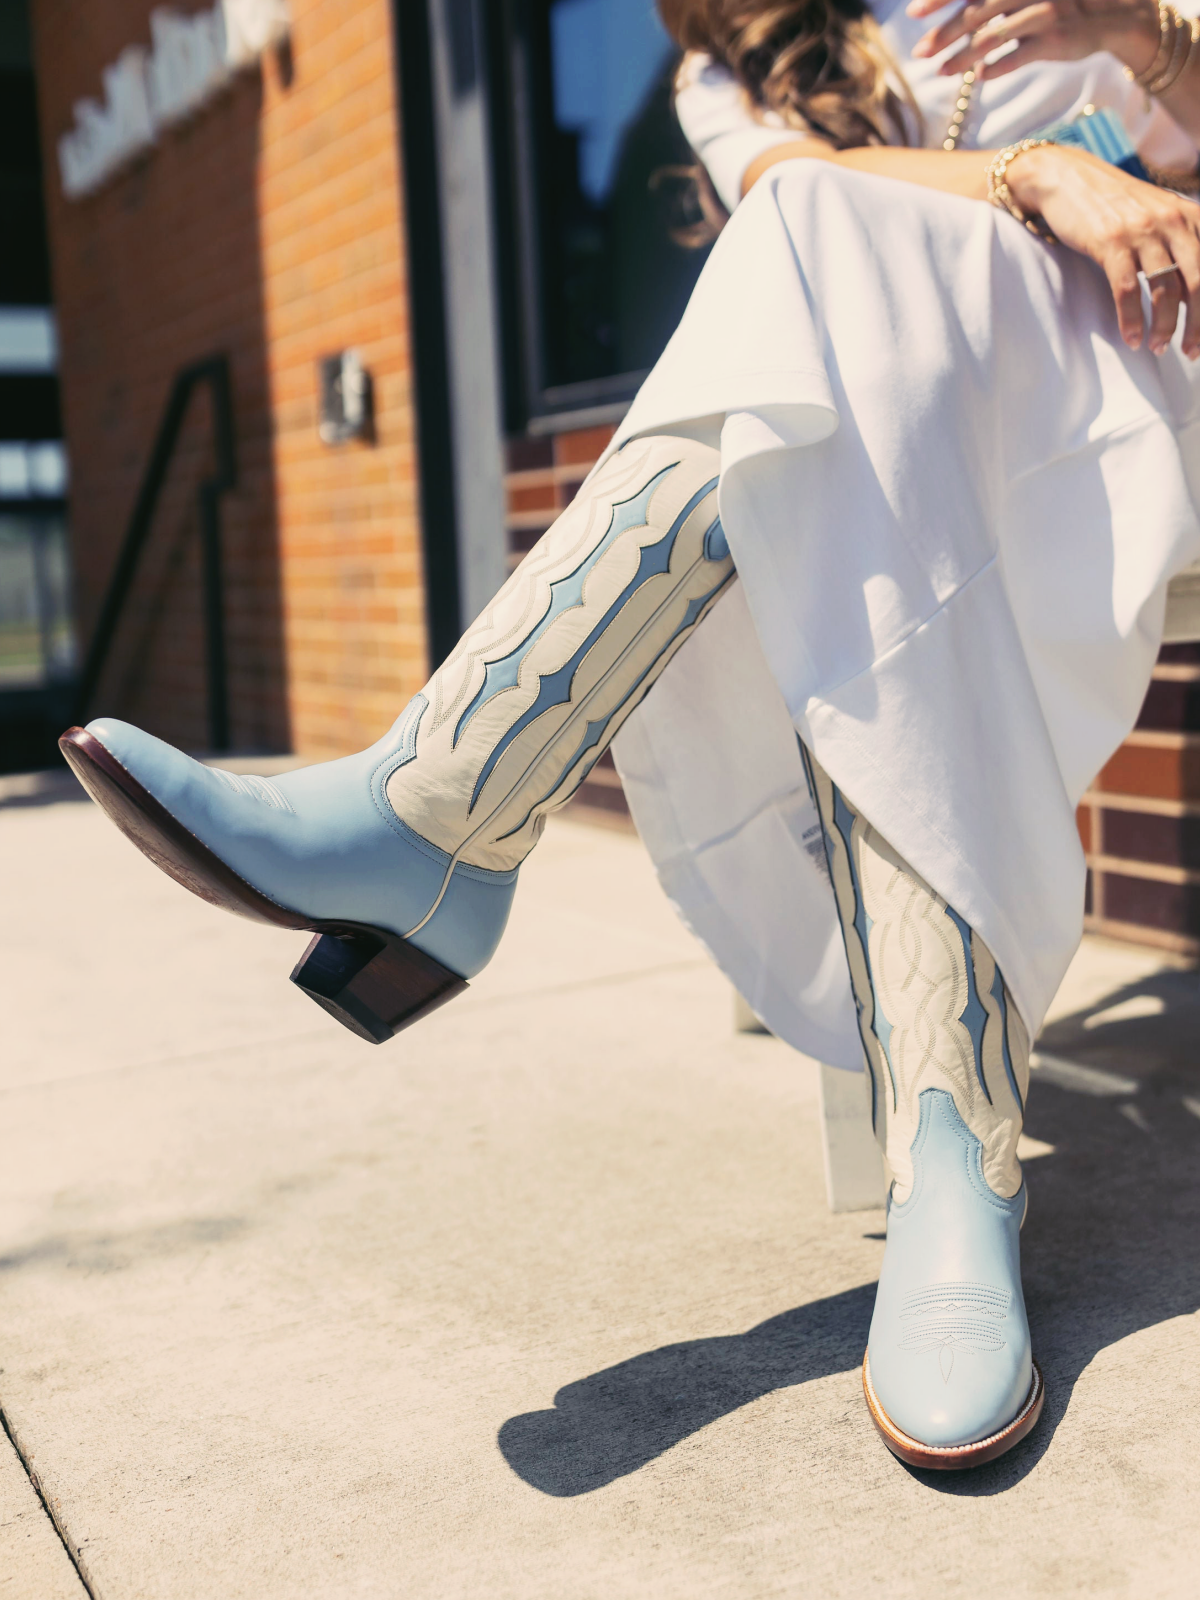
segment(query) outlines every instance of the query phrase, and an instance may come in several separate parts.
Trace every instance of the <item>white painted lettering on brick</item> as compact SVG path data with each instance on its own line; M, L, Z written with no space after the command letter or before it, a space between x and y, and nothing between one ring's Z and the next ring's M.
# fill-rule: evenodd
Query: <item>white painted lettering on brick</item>
M236 71L253 66L265 50L286 38L290 24L287 0L219 0L211 9L186 15L167 8L156 9L150 17L152 47L130 46L102 73L104 100L82 100L74 107L75 123L59 140L59 162L64 194L72 200L93 192L126 163L154 145L159 130L187 119L218 94Z

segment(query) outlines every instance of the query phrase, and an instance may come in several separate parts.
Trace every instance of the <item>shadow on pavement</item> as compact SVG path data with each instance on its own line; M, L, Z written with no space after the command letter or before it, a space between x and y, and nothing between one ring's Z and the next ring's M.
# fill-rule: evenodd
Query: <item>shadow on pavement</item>
M53 1265L75 1273L92 1275L126 1270L153 1259L181 1255L236 1239L247 1231L247 1220L234 1216L197 1216L145 1227L99 1232L79 1231L49 1235L24 1246L0 1252L0 1275L35 1267Z
M998 1493L1026 1474L1048 1449L1079 1377L1098 1353L1140 1330L1200 1310L1196 1242L1200 1219L1200 977L1193 971L1164 971L1109 994L1097 1005L1051 1023L1038 1040L1037 1052L1052 1061L1033 1074L1026 1126L1029 1134L1054 1146L1054 1153L1025 1164L1031 1205L1022 1240L1023 1275L1035 1349L1047 1383L1046 1409L1038 1429L1010 1456L970 1474L919 1474L942 1492L973 1495ZM1070 1064L1091 1070L1072 1084ZM1059 1076L1055 1062L1068 1065Z
M501 1427L497 1442L507 1462L524 1481L547 1494L565 1498L589 1492L635 1471L708 1424L773 1391L857 1367L861 1362L875 1292L873 1283L779 1314L742 1334L699 1339L655 1349L565 1386L555 1396L555 1408L514 1417Z
M1078 1379L1098 1352L1141 1330L1200 1309L1196 1240L1200 1233L1200 976L1193 972L1160 972L1110 995L1096 1007L1056 1021L1039 1038L1038 1052L1056 1058L1033 1075L1026 1131L1054 1151L1026 1164L1031 1209L1023 1235L1024 1280L1035 1351L1048 1384L1044 1417L1028 1440L992 1465L964 1473L912 1473L929 1487L957 1495L996 1495L1023 1479L1049 1448ZM700 1428L768 1393L860 1365L875 1289L867 1285L780 1314L743 1334L695 1340L653 1350L567 1385L556 1394L554 1408L511 1418L500 1430L498 1443L507 1463L525 1482L551 1496L570 1497L597 1489L640 1468ZM1072 1077L1070 1063L1092 1070ZM871 1428L864 1404L861 1426Z

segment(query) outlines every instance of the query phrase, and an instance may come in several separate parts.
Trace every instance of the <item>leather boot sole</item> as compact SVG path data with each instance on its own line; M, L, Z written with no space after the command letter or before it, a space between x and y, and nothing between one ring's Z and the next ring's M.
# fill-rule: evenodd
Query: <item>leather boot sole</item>
M888 1448L900 1459L910 1466L929 1470L961 1470L986 1464L1002 1455L1028 1435L1038 1421L1044 1404L1045 1384L1038 1364L1034 1360L1032 1381L1028 1396L1017 1416L1004 1428L980 1441L956 1446L932 1446L915 1439L900 1430L890 1419L880 1403L871 1383L868 1358L864 1355L862 1374L864 1391L873 1422Z
M312 931L315 935L290 977L292 981L354 1034L373 1043L381 1043L466 989L466 980L393 932L350 921L314 919L274 903L243 879L179 822L122 766L100 740L83 728L73 727L59 739L61 752L87 792L140 851L175 881L209 903L248 918L284 929Z

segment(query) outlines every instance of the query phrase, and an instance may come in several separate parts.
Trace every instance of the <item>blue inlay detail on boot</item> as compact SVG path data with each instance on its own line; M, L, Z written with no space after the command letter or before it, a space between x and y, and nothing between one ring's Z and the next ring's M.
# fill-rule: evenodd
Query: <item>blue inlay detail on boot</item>
M719 516L706 531L703 547L703 554L707 560L716 562L728 559L730 554L729 545Z
M567 767L568 771L590 750L595 748L599 743L605 731L612 721L612 716L608 716L588 723L582 741Z
M855 897L855 910L853 925L869 963L869 937L870 925L854 860L852 845L852 827L855 819L837 787L833 785L834 807L834 823L842 840Z
M521 665L531 649L559 616L581 604L586 579L623 532L646 524L649 505L659 485L679 463L675 463L658 472L638 494L629 500L615 503L606 534L573 571L551 584L547 609L529 634L504 656L486 664L483 683L460 717L456 726L453 742L456 746L466 726L476 712L494 696L517 685Z
M642 547L637 572L565 664L552 673L540 677L538 693L534 701L504 734L486 760L475 785L468 811L473 809L489 777L504 753L528 726L547 711L570 700L572 683L576 672L589 652L635 593L652 578L667 573L677 537L692 512L714 488L719 480L714 478L697 490L661 538Z
M973 1049L973 1064L976 1077L988 1102L992 1101L983 1070L983 1036L987 1021L987 1012L978 994L971 942L971 928L947 903L945 910L960 936L963 945L968 994L966 1004L959 1018L971 1037Z
M373 774L372 785L378 804L384 795L388 780L395 771L415 759L419 726L429 703L423 694L417 693L385 738L385 743L394 747L380 763ZM385 818L392 807L383 797L382 806L387 808Z
M865 1033L872 1030L880 1044L889 1075L893 1111L897 1103L897 1083L889 1049L893 1026L881 1009L871 967L869 936L873 924L867 913L851 845L851 834L855 818L836 785L832 785L834 800L833 823L842 839L855 899L854 928L860 942L871 985L871 1018L866 1018L864 1001L855 993L860 1032L864 1037L864 1050L869 1066L870 1054L865 1043ZM878 1126L873 1105L873 1126Z
M723 578L713 589L689 602L685 610L683 619L668 643L668 649L680 635L692 629L709 606L734 577L732 572Z
M874 994L873 1025L874 1031L882 1049L892 1081L893 1095L893 1109L896 1103L896 1073L891 1058L890 1048L894 1027L881 1006L872 975L872 985Z
M834 852L831 834L834 824L833 819L826 819L820 803L810 754L802 738L797 734L797 743L810 799L819 819L828 876L831 887L834 883ZM864 1053L864 1066L870 1082L872 1127L878 1135L882 1085L878 1082L867 1043L867 1035L870 1030L864 1015L864 1004L852 980L851 988L856 1010L856 1018ZM849 960L849 937L838 906L838 919ZM856 897L858 890L851 859L850 874ZM844 833L838 830L848 851L849 842ZM839 791L834 784L835 807ZM872 996L872 1016L875 1008ZM890 1206L890 1190L888 1200Z
M641 674L622 699L606 717L588 723L582 740L576 752L562 768L562 776L572 771L582 756L597 745L606 730L615 718L638 692L647 678L657 665L657 661ZM660 652L659 660L668 652L676 639L693 627L698 617L732 579L730 572L709 592L688 604L682 621ZM562 782L561 775L555 785L535 802L517 825L500 836L501 841L521 832L536 809L550 799ZM576 786L584 780L595 764L594 760L577 779Z
M1025 1404L1032 1378L1030 1342L1020 1277L1019 1233L1025 1207L1024 1186L1011 1200L995 1195L983 1175L981 1143L962 1121L951 1093L929 1088L919 1096L920 1118L912 1148L914 1184L907 1201L889 1206L887 1242L868 1344L870 1380L881 1405L894 1424L913 1438L934 1446L974 1443L1004 1428Z
M588 724L584 740L554 786L531 805L518 824L497 838L499 843L519 833L528 823L537 807L549 801L560 786L567 773L573 770L581 755L597 745L611 718ZM578 787L587 777L604 752L600 752L577 776L574 787Z
M1005 986L1001 971L997 965L991 989L992 996L996 1001L1000 1010L1002 1057L1006 1074L1011 1090L1023 1116L1024 1112L1024 1101L1017 1082L1010 1052L1008 1032L1008 1010Z

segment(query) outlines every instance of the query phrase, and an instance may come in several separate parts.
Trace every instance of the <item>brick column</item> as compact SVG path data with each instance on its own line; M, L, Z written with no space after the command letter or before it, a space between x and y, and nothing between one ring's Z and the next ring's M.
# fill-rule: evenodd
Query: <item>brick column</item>
M54 154L78 99L102 95L102 72L130 45L149 46L152 0L32 0L67 441L72 468L71 519L80 635L87 644L174 376L182 365L219 350L229 353L233 378L239 484L223 501L231 711L236 748L295 749L319 758L362 748L386 728L427 675L425 616L414 464L414 426L391 0L291 0L291 43L246 72L85 199L64 200ZM185 747L202 747L207 734L194 492L209 463L209 427L202 402L194 408L94 712L120 714ZM318 439L318 356L356 346L375 385L375 438L330 448Z

